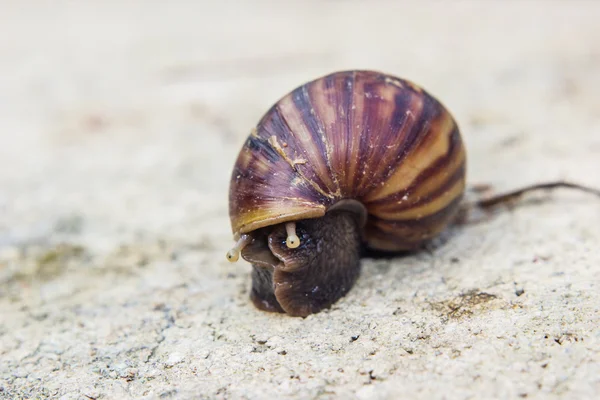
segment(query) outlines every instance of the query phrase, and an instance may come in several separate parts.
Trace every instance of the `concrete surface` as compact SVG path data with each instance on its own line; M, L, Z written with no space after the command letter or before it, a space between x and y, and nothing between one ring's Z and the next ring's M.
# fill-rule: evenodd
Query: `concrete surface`
M594 398L600 393L600 205L597 197L565 191L529 196L535 200L478 224L452 229L426 252L391 260L364 260L363 275L349 295L328 311L302 319L257 312L248 301L249 265L227 263L224 255L232 243L226 207L229 173L242 141L264 111L281 95L306 80L338 69L369 68L396 74L421 84L449 106L461 125L469 151L469 182L492 184L498 192L534 182L564 178L600 187L600 2L406 2L360 1L226 2L29 2L0 2L0 350L0 398L123 399L178 399L345 398L349 399Z

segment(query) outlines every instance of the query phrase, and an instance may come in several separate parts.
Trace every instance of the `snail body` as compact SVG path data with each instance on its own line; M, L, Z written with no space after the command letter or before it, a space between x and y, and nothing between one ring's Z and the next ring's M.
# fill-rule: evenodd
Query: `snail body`
M438 100L411 82L375 71L344 71L328 75L302 85L282 98L264 115L243 145L233 169L229 197L229 212L236 245L227 255L234 262L239 254L253 266L251 299L259 309L305 316L328 307L349 291L359 275L361 248L392 252L417 249L445 229L457 214L465 188L466 156L459 130L452 116Z

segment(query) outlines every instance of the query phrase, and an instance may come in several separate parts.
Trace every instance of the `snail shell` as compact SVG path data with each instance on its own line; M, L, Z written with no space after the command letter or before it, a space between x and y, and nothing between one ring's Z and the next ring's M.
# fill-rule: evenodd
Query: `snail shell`
M465 151L457 125L451 115L439 101L412 82L374 71L344 71L331 74L304 84L282 98L265 114L244 144L233 169L229 195L231 225L237 244L227 255L234 262L239 254L253 265L253 285L251 298L259 309L305 316L327 307L346 294L359 275L361 248L383 251L398 251L415 249L441 232L456 215L465 187Z

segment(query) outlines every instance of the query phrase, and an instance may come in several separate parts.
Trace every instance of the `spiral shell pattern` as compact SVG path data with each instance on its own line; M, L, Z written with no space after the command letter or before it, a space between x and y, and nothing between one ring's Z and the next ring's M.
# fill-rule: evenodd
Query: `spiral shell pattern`
M281 99L265 114L244 144L233 170L230 191L230 215L234 236L279 223L323 216L331 206L345 199L357 200L365 206L368 214L363 236L367 246L379 250L393 251L413 249L441 232L456 214L465 188L466 156L459 130L452 116L440 102L416 85L408 81L374 71L344 71L331 74L302 85Z

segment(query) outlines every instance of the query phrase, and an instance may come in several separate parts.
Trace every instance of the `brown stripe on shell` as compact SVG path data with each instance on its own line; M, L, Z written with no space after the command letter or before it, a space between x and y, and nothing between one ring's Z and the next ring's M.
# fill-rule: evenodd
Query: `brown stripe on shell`
M313 141L313 133L303 125L301 120L298 116L298 112L290 98L292 93L280 101L264 119L259 124L257 128L258 135L266 139L273 148L281 155L300 178L314 188L314 190L324 197L333 197L329 188L332 184L329 177L330 173L319 148Z
M364 197L363 201L367 203L384 198L398 191L409 187L412 182L433 162L444 155L448 150L450 143L450 133L454 127L454 122L448 113L442 113L439 117L433 120L426 120L421 124L420 129L415 145L404 154L400 163L390 176L385 181L381 182L379 187L370 192Z
M347 193L348 184L346 178L348 174L345 167L350 163L347 159L346 149L352 145L350 131L350 127L352 123L352 93L354 78L354 72L342 72L337 74L333 74L310 83L306 85L315 113L320 119L323 130L323 141L326 145L326 156L328 164L332 172L332 178L336 184L337 192L341 198Z
M391 251L396 251L413 250L419 248L423 243L432 239L447 227L448 222L454 218L458 211L462 196L453 200L448 206L443 208L437 212L424 218L400 221L391 221L371 216L367 223L365 230L366 243L368 247L378 250Z
M414 210L422 210L418 212L424 216L423 207L437 201L441 197L446 197L453 193L457 195L461 195L465 185L465 166L463 162L451 175L445 176L443 180L436 180L437 187L431 187L431 191L413 195L412 196L406 195L395 201L380 204L376 207L371 207L372 214L380 218L401 219L405 218L406 213L410 213ZM437 211L434 207L430 213ZM437 207L443 207L443 203Z
M298 177L297 173L269 142L260 137L260 131L255 135L250 135L240 153L232 174L230 190L230 213L232 229L235 234L245 233L266 226L299 218L306 218L322 216L325 212L325 197L315 192L314 188L305 180ZM285 194L281 190L282 186L286 188Z
M280 100L277 104L277 112L287 124L289 136L280 138L288 143L288 148L303 158L306 162L298 166L298 170L303 174L306 179L314 183L315 189L328 197L333 197L337 186L333 181L327 158L327 148L322 140L321 134L323 130L317 120L309 116L314 113L310 100L305 93L305 86L302 86ZM276 137L278 132L271 132Z
M457 174L444 183L444 185L437 191L411 207L406 207L402 209L393 209L376 213L377 217L393 221L413 219L419 219L425 216L431 215L446 207L456 198L461 197L465 187L465 182L462 176L463 171L459 171L459 174Z
M341 195L339 185L331 164L331 154L332 148L326 134L326 130L325 125L321 118L320 113L314 108L320 99L311 97L311 94L316 92L310 88L316 83L309 83L294 91L292 96L294 103L303 123L307 130L312 136L312 141L319 150L319 157L320 166L324 172L320 176L322 180L326 183L328 192L333 197L338 197Z
M317 127L318 139L319 139L323 158L326 164L328 171L328 177L331 181L333 186L330 186L329 190L336 198L341 196L340 186L332 164L332 155L335 144L332 140L331 129L335 128L339 131L344 131L344 123L339 121L335 107L332 106L331 96L336 93L335 89L327 86L327 79L321 79L302 86L302 94L304 101L310 105L310 113L303 111L303 118L307 126Z
M408 90L400 90L397 86L380 79L361 80L363 97L361 106L356 108L362 122L361 141L361 149L359 158L355 161L359 167L360 173L356 174L354 181L353 195L360 198L386 179L389 174L397 168L404 156L415 142L418 131L416 122L422 113L424 103L422 96L416 96Z
M334 122L330 120L326 127L327 140L331 145L330 163L333 170L333 175L339 185L341 197L346 197L352 190L353 177L356 169L356 164L353 160L358 159L359 139L355 134L354 122L356 105L356 95L355 91L356 71L348 71L326 77L324 81L328 91L327 102L320 102L316 104L319 114L328 108L335 111L324 113L328 115L335 113L337 118ZM310 86L319 86L316 81Z
M388 181L397 171L403 167L404 160L419 146L426 140L431 129L431 120L435 118L443 111L440 107L439 103L429 96L424 96L421 91L417 91L414 84L408 81L397 79L390 80L386 78L385 82L403 89L396 94L394 101L398 119L404 113L404 121L402 126L402 130L407 132L403 135L396 139L401 145L397 152L391 154L396 157L388 164L385 173L378 177L377 183L381 185ZM381 155L376 155L374 158L379 159Z
M331 177L335 183L338 196L343 197L346 191L345 177L346 173L343 167L346 163L339 161L341 156L345 156L344 150L348 144L348 134L350 127L350 116L348 111L352 108L352 88L354 76L352 72L342 72L337 74L333 74L306 84L308 95L311 99L312 106L315 111L314 115L318 117L323 130L322 140L325 145L327 164L332 172ZM342 191L342 183L344 188Z
M380 216L382 213L399 212L412 207L418 206L434 198L450 188L457 180L464 178L466 170L465 163L466 154L457 127L452 131L447 153L433 162L406 188L391 194L384 198L368 203L369 208L373 214Z

